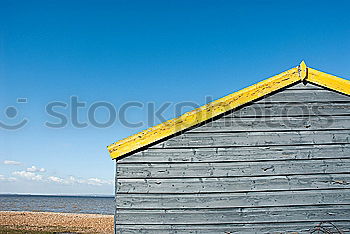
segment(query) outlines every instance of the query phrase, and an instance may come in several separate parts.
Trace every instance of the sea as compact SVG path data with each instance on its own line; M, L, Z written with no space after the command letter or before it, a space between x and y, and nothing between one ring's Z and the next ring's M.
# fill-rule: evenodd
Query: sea
M114 196L69 196L47 195L14 195L0 195L0 211L22 211L45 212L52 212L75 213L98 214L106 214L110 215L114 214Z

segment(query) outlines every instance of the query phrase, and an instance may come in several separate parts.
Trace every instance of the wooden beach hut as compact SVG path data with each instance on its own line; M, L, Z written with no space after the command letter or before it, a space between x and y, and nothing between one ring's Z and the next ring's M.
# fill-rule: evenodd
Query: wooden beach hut
M240 91L231 94L192 111L108 146L109 154L116 162L116 200L115 233L220 233L311 232L315 230L350 231L350 81L307 67L303 61L300 65Z

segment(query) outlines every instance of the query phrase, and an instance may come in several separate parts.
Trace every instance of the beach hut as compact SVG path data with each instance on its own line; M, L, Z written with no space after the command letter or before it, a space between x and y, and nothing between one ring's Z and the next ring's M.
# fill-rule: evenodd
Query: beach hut
M109 154L116 162L116 196L115 233L212 233L311 232L316 230L349 231L350 223L350 81L307 67L303 61L300 65L249 87L224 97L192 111L108 146Z

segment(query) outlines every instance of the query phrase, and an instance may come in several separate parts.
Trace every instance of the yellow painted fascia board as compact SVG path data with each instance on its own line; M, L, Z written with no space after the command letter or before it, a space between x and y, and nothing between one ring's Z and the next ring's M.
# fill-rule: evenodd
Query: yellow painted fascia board
M165 138L194 126L226 112L230 110L234 109L272 93L283 88L306 78L307 66L302 62L299 66L291 69L272 77L251 86L212 102L185 114L177 118L172 119L124 139L112 144L107 147L110 154L111 158L115 159L129 153L158 141Z
M350 95L350 81L345 79L316 70L311 68L307 68L308 72L306 80L311 83L328 88L335 91L348 95Z

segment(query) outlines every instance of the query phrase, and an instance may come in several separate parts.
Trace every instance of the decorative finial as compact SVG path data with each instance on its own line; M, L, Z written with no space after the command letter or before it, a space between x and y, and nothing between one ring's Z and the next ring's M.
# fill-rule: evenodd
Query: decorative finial
M302 81L306 79L307 75L307 67L304 61L305 60L303 60L298 67L299 76Z

